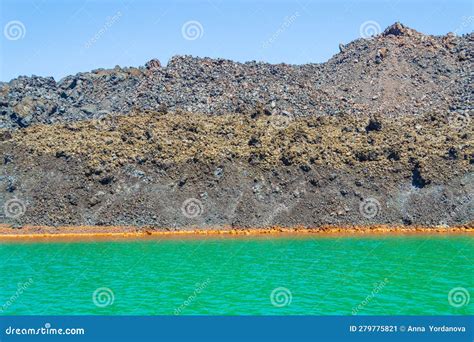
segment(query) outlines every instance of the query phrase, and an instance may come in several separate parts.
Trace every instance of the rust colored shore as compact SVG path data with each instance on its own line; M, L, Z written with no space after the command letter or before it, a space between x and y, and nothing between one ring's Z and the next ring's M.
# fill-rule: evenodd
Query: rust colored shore
M291 228L283 227L253 228L220 227L212 228L189 228L181 230L149 227L115 226L71 226L59 227L37 226L25 226L21 228L16 228L6 225L0 225L0 241L11 241L64 240L68 241L75 240L85 241L127 239L165 239L182 238L247 237L262 237L266 236L279 237L291 236L295 237L320 236L353 236L376 235L414 235L465 234L474 235L474 224L455 227L429 227L385 226L381 225L373 226L348 226L338 227L330 226L309 228L305 227L295 227Z

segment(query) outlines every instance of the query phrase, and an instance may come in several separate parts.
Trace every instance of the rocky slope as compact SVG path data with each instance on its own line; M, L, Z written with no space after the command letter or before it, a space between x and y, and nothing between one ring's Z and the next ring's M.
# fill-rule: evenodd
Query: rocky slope
M15 225L129 225L181 229L231 226L235 227L351 225L387 224L392 225L459 226L472 224L474 213L474 154L470 70L473 59L473 35L433 37L423 35L400 24L394 24L377 37L357 40L341 48L341 52L325 63L298 66L246 63L175 56L165 68L156 61L150 61L145 68L119 68L69 76L57 83L53 79L20 77L0 87L0 149L0 202L4 204L0 222Z
M458 37L451 35L437 37L424 35L397 23L386 29L382 34L371 39L359 39L341 48L341 52L325 63L296 66L283 64L276 65L252 62L242 64L223 59L195 58L187 56L173 57L165 68L156 60L149 61L145 67L131 68L100 69L67 77L56 83L53 78L35 77L20 77L0 86L0 128L26 127L32 124L82 120L126 113L133 109L143 110L170 111L182 110L213 115L228 113L251 113L257 108L263 108L271 113L295 116L350 114L358 115L376 113L389 116L417 115L425 112L468 116L467 110L472 106L471 69L474 52L474 34Z

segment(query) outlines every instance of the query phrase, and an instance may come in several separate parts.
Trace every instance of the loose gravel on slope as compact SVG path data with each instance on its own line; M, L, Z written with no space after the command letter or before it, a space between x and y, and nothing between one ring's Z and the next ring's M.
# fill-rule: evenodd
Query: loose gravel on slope
M342 47L340 52L324 64L292 65L249 62L243 64L221 59L174 57L164 68L156 59L139 68L102 69L67 77L60 81L42 77L21 77L0 85L0 206L0 222L19 228L26 225L67 226L128 226L178 230L226 227L307 227L369 225L444 227L474 226L474 163L471 73L474 35L429 37L397 23L372 39L359 39Z

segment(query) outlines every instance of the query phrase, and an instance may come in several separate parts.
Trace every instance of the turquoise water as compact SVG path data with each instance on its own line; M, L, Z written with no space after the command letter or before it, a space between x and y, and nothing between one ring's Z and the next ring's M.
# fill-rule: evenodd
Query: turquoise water
M164 240L92 242L8 243L0 244L0 302L2 314L10 315L27 314L57 315L76 314L118 315L199 314L253 314L376 315L401 315L474 314L474 307L469 297L474 294L474 238L465 236L437 237L425 237L307 238Z

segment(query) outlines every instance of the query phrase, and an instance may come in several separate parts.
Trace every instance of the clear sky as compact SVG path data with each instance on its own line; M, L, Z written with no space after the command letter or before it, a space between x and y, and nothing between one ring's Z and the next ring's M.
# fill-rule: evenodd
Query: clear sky
M220 57L244 62L252 60L296 64L325 61L338 52L338 43L348 43L364 34L378 32L397 20L421 32L438 35L452 31L458 34L472 32L474 23L473 0L448 0L424 1L420 0L322 1L258 1L242 0L238 1L210 0L200 1L102 0L0 0L1 45L0 80L7 81L20 75L54 76L56 81L67 75L99 68L111 68L115 66L141 66L154 57L166 64L171 56L187 54L204 57Z

